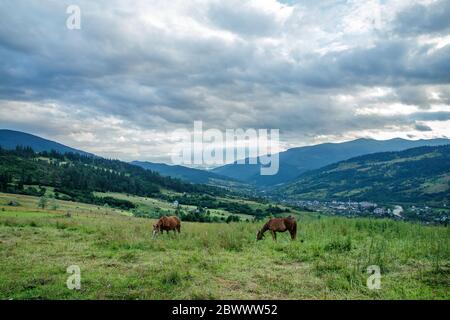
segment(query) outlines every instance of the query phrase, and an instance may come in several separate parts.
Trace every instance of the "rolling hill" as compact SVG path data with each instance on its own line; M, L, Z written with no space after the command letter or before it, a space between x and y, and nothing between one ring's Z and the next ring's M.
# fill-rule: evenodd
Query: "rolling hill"
M133 161L129 166L135 166L155 172L164 177L169 177L179 179L189 183L200 184L207 184L215 186L234 188L238 190L248 188L248 186L244 186L242 182L239 182L231 178L208 171L190 168L182 166L172 166L164 164L139 161ZM18 131L0 129L0 148L7 150L14 150L18 147L29 147L37 153L54 151L60 154L66 154L70 153L97 158L102 158L93 154L80 150L49 140L30 134Z
M388 152L372 154L357 157L302 174L293 182L285 186L278 188L277 193L289 198L301 200L340 200L345 201L349 199L360 201L364 200L380 202L402 202L417 203L450 202L450 145L430 147L420 147L398 152Z
M260 165L249 165L231 164L216 168L212 170L215 173L229 177L250 184L261 187L274 186L280 184L285 184L295 179L303 173L308 171L317 169L340 161L367 154L392 151L399 151L422 146L433 146L449 144L450 140L446 139L418 140L408 140L398 138L387 140L360 139L341 143L328 143L316 145L289 149L279 154L280 160L279 173L272 176L260 176Z
M0 129L0 146L4 149L10 150L16 148L16 146L31 147L34 151L39 152L45 151L49 152L53 150L59 153L74 153L82 155L94 156L93 154L69 147L59 143L49 140L30 134L18 131L8 130L4 129Z
M62 154L54 151L35 153L31 148L20 148L12 150L0 149L0 192L34 195L42 195L45 191L40 186L53 187L61 199L90 203L98 203L103 204L104 201L95 197L93 192L113 192L124 193L139 196L160 195L162 190L169 190L181 193L192 194L217 194L225 192L221 189L199 184L193 184L169 177L164 177L155 172L121 161L70 153ZM127 206L129 204L110 200L109 205Z

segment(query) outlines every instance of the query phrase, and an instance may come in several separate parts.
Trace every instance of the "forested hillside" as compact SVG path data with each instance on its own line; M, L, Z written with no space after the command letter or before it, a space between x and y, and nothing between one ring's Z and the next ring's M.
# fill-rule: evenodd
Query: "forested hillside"
M339 143L327 143L289 149L279 154L279 170L276 175L268 176L264 176L260 175L260 165L252 165L230 164L214 169L213 172L222 175L227 176L246 183L261 187L268 187L295 181L295 179L305 172L318 169L328 165L363 155L384 152L395 152L423 146L436 146L450 144L450 139L409 140L397 138L388 140L360 139ZM246 163L250 163L247 158Z
M216 182L216 184L221 182L224 184L234 182L234 180L228 177L222 176L214 173L210 171L186 167L179 165L170 165L162 163L154 163L146 161L132 161L131 164L156 172L163 176L168 176L178 178L182 180L194 183L200 183L205 184L212 183Z
M220 189L202 185L195 185L176 179L162 176L154 172L117 160L112 160L71 153L61 154L56 151L36 153L30 148L18 147L14 150L8 150L0 149L0 191L5 192L38 195L43 192L38 186L49 186L55 188L56 195L62 198L66 198L89 203L94 202L93 191L106 192L119 192L142 196L148 196L158 194L162 188L179 192L217 194L224 192Z
M303 174L294 182L278 190L280 194L299 199L330 200L367 200L381 202L409 202L414 203L437 202L450 202L450 145L443 146L415 148L399 152L390 152L367 155L330 165L320 169Z

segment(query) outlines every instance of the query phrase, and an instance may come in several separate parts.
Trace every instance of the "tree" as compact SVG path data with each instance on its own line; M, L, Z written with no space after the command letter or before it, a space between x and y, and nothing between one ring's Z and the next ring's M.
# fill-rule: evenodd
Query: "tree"
M55 198L53 196L51 199L51 208L52 210L56 210L60 207L59 206Z
M45 209L46 205L47 207L48 200L46 196L44 195L45 196L41 196L38 204L38 207L42 209Z
M239 216L233 215L229 215L226 220L226 223L235 222L239 222L240 220Z

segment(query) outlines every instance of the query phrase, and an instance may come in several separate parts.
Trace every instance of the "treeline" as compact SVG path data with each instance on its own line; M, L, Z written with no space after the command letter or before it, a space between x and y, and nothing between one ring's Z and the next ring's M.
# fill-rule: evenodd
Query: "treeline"
M195 185L173 178L161 176L157 173L117 160L113 160L71 153L61 154L55 151L36 153L29 147L17 147L16 150L5 150L0 148L0 192L27 193L28 188L24 188L25 185L51 186L70 196L73 200L93 203L92 192L117 192L143 196L150 196L158 194L162 188L185 193L198 193L215 195L225 193L223 189L202 185Z
M124 210L130 210L136 208L135 204L127 200L114 198L109 196L103 197L97 197L91 192L87 192L75 190L70 190L66 188L58 188L54 190L54 194L56 199L73 201L92 204L104 206L106 205L112 207Z
M96 197L93 193L81 191L71 190L62 188L60 189L54 189L54 196L49 198L55 198L53 199L72 201L86 203L103 206L108 205L108 206L124 210L128 210L136 208L135 204L127 200L124 200L111 197ZM48 198L46 195L48 190L44 187L26 186L28 187L21 186L17 186L12 189L9 187L5 187L3 184L0 191L9 192L14 191L14 193L19 194L39 197L44 198L42 197ZM2 179L2 175L0 175L0 181L4 181Z
M277 206L269 205L265 210L259 209L254 209L246 203L242 203L233 201L221 201L216 198L209 195L203 194L184 194L183 196L179 197L171 195L162 195L161 197L165 200L169 202L177 202L181 205L187 205L196 206L197 208L214 209L220 209L236 214L244 214L253 216L257 218L257 219L265 217L269 215L274 215L291 212L290 210L281 208Z
M242 219L237 215L220 216L211 214L210 210L204 208L198 207L195 209L188 210L179 206L174 211L157 208L155 210L149 211L143 210L139 208L133 209L132 212L135 217L158 219L163 216L168 216L175 215L183 221L193 222L216 223L224 222L228 223L233 222L238 222Z
M176 215L183 221L196 222L224 222L228 223L233 222L238 222L241 220L239 216L235 215L228 215L225 219L225 217L214 216L207 210L203 208L199 208L187 212L183 212L182 210L177 211Z

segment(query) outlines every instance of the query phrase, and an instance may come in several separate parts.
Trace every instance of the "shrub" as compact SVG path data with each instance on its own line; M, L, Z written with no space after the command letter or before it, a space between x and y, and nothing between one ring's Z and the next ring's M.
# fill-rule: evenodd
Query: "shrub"
M352 238L348 237L344 240L334 240L328 243L325 247L325 251L345 252L351 251L352 247L351 239Z

